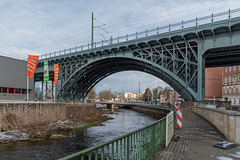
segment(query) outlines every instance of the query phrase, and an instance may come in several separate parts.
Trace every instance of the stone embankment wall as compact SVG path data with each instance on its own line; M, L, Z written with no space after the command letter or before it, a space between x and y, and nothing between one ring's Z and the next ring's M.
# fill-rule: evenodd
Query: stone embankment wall
M190 108L193 106L197 106L203 104L208 104L213 105L214 103L214 101L212 100L206 100L202 101L186 101L182 102L181 106L185 107ZM225 101L215 101L215 104L217 108L221 108L230 109L231 107L231 102Z
M169 104L165 103L161 103L158 105L147 104L135 103L118 103L112 102L114 103L108 102L98 102L102 105L108 106L106 107L108 108L112 108L116 106L120 107L121 108L128 108L141 112L143 112L149 116L150 116L155 119L160 119L164 117L170 112L169 108Z
M85 118L86 116L90 116L96 113L97 109L95 104L76 104L54 103L0 103L0 129L6 130L13 129L17 129L26 128L30 127L35 126L47 125L54 122L61 121L79 119Z
M192 107L192 110L196 113L200 115L206 119L210 122L230 141L240 144L240 112L234 111L229 111L216 109L212 108L202 107Z
M167 107L167 106L166 104L165 108L158 106L159 107L152 105L123 105L123 107L128 108L130 108L137 111L142 112L143 112L149 116L153 117L155 119L160 119L166 116L170 111Z

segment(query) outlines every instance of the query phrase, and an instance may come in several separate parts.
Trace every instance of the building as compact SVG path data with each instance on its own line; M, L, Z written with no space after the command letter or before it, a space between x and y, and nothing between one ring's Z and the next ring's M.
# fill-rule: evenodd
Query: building
M2 56L0 56L0 100L26 100L27 98L27 61L20 60ZM33 78L29 78L29 100L32 100L33 98L34 78L33 76Z
M154 89L153 92L153 103L157 104L160 103L175 103L175 102L177 103L179 101L178 96L179 98L179 94L175 91L169 88L167 89L163 89L162 87L158 87Z
M229 66L225 67L222 69L223 77L222 86L222 90L223 100L227 101L231 101L231 104L234 105L240 105L240 65L238 66Z
M214 96L217 99L222 99L222 75L223 75L222 71L223 67L217 67L213 68L206 68L205 71L205 99L214 99Z
M141 98L142 94L139 95L139 93L129 92L125 92L124 97L126 101L139 101L139 98Z
M165 96L164 89L160 86L154 89L153 90L153 103L155 104L164 103L165 101Z

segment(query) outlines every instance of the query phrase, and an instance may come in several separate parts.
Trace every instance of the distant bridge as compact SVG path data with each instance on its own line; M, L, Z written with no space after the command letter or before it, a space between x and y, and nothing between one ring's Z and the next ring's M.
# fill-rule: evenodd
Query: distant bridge
M194 100L201 101L205 96L205 67L213 67L240 64L240 9L237 9L191 20L165 26L128 35L122 37L112 38L110 40L94 43L92 49L90 44L44 55L42 55L35 73L35 81L43 81L43 60L48 58L50 67L50 79L53 80L53 67L55 63L60 63L60 71L57 94L57 100L62 101L69 102L73 101L77 102L83 100L91 89L99 82L106 77L110 75L118 72L130 70L146 72L159 78L166 82L186 100Z

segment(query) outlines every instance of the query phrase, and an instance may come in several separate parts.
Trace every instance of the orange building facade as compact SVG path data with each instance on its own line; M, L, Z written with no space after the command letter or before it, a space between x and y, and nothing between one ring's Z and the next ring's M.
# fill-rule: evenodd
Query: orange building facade
M222 85L223 73L222 71L224 67L217 67L215 68L206 68L205 71L205 99L214 99L214 95L216 99L222 99Z

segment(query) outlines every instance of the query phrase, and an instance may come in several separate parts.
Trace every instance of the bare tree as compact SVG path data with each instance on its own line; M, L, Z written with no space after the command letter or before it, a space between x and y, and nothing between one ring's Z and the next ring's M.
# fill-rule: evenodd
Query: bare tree
M89 92L87 96L89 100L90 99L96 99L97 95L95 91L95 88L92 88L90 92Z
M152 94L150 90L150 88L147 88L144 93L143 96L143 98L145 102L149 102L151 100Z
M114 96L109 89L108 91L106 90L104 91L99 92L98 98L99 97L101 99L110 100L114 98Z
M171 88L169 87L165 87L164 91L165 97L165 102L169 102L170 100L170 92Z

